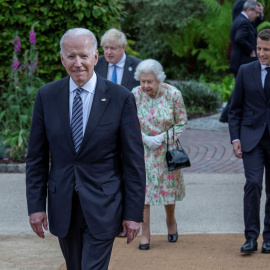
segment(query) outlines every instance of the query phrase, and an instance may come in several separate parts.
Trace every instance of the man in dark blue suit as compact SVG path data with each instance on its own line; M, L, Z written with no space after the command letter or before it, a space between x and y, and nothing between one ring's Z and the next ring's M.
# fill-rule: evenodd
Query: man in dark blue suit
M234 3L232 13L233 22L237 17L243 10L244 3L248 0L238 0ZM255 19L252 23L253 23L254 27L257 27L260 23L264 21L264 11L263 5L255 0L253 1L258 3L257 4L259 7L259 17Z
M230 72L237 76L240 65L251 62L257 60L256 51L256 44L257 32L256 28L251 24L259 15L259 7L256 2L252 0L247 0L244 4L243 10L239 16L233 21L230 32L231 47L230 68ZM230 96L227 104L222 113L220 119L221 122L228 122L228 111L230 106L231 98Z
M236 83L229 112L229 127L234 155L238 158L242 158L245 172L246 181L244 189L244 211L245 233L246 243L241 247L241 252L246 253L250 253L257 250L257 239L260 233L260 202L264 170L265 170L265 183L266 199L262 252L265 253L270 253L270 134L270 71L268 71L270 64L270 29L265 29L258 34L257 43L257 53L259 61L252 62L241 66L236 79Z
M98 74L107 79L112 81L125 87L131 91L135 87L141 83L139 81L135 80L134 75L137 66L142 60L131 56L130 56L125 53L127 42L125 34L120 31L116 29L112 28L103 35L101 39L101 45L104 52L104 56L100 56L97 65L95 66L95 70ZM113 77L114 72L114 68L117 76Z
M127 236L127 243L131 242L138 234L143 217L145 190L145 177L144 154L140 128L138 120L135 101L132 93L123 87L106 80L93 72L98 59L97 42L95 37L88 29L76 28L68 31L64 34L60 42L62 63L70 77L46 84L38 90L35 103L29 140L26 164L26 183L28 210L31 227L38 236L44 238L43 228L47 229L46 198L48 202L48 215L50 232L59 238L59 242L69 270L107 269L114 239L120 233L121 224Z

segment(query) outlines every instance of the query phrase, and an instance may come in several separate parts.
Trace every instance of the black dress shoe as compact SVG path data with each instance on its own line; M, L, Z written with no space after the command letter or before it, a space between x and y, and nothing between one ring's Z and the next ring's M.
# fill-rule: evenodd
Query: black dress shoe
M241 248L241 252L244 253L251 253L255 251L257 251L257 240L253 238L251 238L247 239L247 240Z
M147 244L140 244L139 247L140 250L149 250L150 246L150 243L145 243Z
M262 246L262 248L261 252L264 253L270 253L270 240L264 240Z
M168 234L168 241L171 242L176 242L178 239L178 232L174 233L176 234Z

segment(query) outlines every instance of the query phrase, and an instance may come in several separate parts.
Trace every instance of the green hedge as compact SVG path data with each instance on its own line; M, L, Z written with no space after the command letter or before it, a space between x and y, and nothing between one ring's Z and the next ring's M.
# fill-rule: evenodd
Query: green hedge
M78 0L71 1L65 0L1 0L0 7L1 12L0 17L2 31L2 35L0 41L0 85L5 84L7 76L12 59L13 47L11 43L16 34L20 36L22 45L22 52L25 51L28 42L29 30L34 22L39 22L35 27L35 31L37 36L37 49L39 53L39 67L37 75L46 82L54 80L66 75L65 71L61 64L59 54L59 42L61 37L68 29L76 27L84 27L90 29L99 39L104 32L112 27L118 27L122 9L121 0L98 0L100 1Z

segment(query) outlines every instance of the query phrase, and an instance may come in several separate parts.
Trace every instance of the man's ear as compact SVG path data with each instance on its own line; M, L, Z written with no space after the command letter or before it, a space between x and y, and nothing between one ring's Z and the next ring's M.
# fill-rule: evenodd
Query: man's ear
M98 62L99 51L97 50L96 49L95 58L95 64L94 64L95 66Z

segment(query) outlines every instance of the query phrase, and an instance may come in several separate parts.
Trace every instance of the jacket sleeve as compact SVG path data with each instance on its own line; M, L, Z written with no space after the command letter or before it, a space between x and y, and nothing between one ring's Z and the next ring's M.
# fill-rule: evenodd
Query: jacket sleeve
M145 190L146 178L145 173L144 152L139 121L137 115L137 111L134 97L132 93L130 93L127 98L122 113L120 128L120 133L122 160L124 184L124 212L123 219L130 220L139 222L143 222L143 215L145 196Z
M26 193L28 208L28 214L37 212L46 211L47 184L48 179L49 163L49 149L48 142L46 136L46 131L44 123L44 116L42 103L41 98L40 89L37 93L34 108L30 133L28 145L28 151L26 159Z

